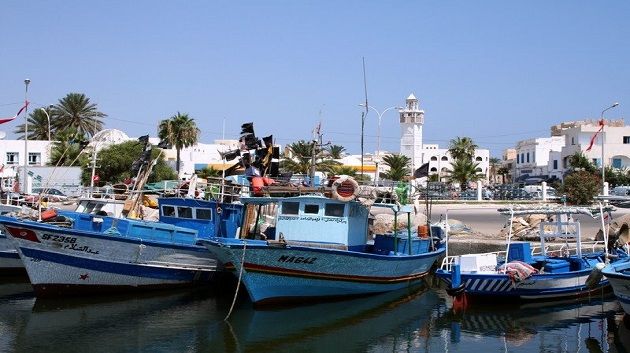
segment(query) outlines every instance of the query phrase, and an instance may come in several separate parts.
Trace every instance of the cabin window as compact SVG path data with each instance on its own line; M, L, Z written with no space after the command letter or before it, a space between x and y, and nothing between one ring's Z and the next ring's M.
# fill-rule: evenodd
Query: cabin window
M177 216L180 218L193 218L192 215L192 209L189 207L177 207Z
M197 219L210 220L212 219L212 210L207 208L197 208L196 210L195 208L196 214L195 218Z
M318 214L319 212L319 205L306 204L304 207L304 213L307 214Z
M343 217L344 215L345 205L343 204L326 204L325 207L325 216L336 217Z
M175 217L175 208L172 206L162 206L162 215L168 217Z
M283 202L282 205L282 214L291 215L297 215L299 212L299 203L297 202Z

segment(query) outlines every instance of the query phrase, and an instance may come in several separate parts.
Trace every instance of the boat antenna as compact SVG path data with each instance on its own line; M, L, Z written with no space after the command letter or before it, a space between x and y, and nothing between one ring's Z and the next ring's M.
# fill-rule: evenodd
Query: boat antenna
M364 94L365 98L364 106L365 110L362 114L361 119L361 175L365 174L364 173L364 131L365 119L368 113L368 96L366 76L365 57L362 57L363 67Z

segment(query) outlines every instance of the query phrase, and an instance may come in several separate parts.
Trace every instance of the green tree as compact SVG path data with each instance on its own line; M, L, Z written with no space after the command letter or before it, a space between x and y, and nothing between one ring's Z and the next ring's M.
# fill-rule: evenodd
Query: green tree
M196 173L198 177L206 179L210 178L214 178L221 177L223 173L219 170L215 169L212 167L204 167L203 169Z
M389 167L389 171L385 173L385 178L395 181L400 181L411 174L410 167L411 159L405 155L399 154L389 154L382 157L383 163Z
M143 154L143 144L137 141L127 141L122 143L112 145L99 151L97 155L98 163L98 167L97 174L99 175L101 183L118 183L128 178L137 177L132 172L132 164ZM161 150L157 148L152 148L151 155L152 159L159 158L156 164L153 168L148 180L149 183L164 180L170 180L178 178L175 172L170 168L161 155ZM91 168L88 164L83 164L82 173L82 183L89 183L91 175Z
M332 159L312 142L301 140L285 146L290 153L290 157L285 155L280 164L281 169L285 171L300 174L309 174L312 161L313 152L315 155L315 170L330 173L334 173L334 168L340 165L340 163Z
M449 172L448 179L451 182L455 182L459 183L462 190L466 190L469 182L480 180L485 176L478 170L478 163L474 162L471 159L463 158L461 159L457 159L452 163L451 167L451 171Z
M343 155L345 151L346 150L344 146L338 145L331 145L326 148L326 149L329 155L332 159L339 159L343 158Z
M589 158L580 151L579 151L569 157L569 163L572 170L582 170L586 171L590 173L596 173L599 169L588 159Z
M168 119L162 120L159 125L158 130L158 137L175 147L176 151L176 168L178 177L180 173L180 152L183 148L194 145L198 142L200 131L193 119L188 116L188 114L182 114L177 111L177 114L172 116Z
M611 187L622 185L626 185L630 184L630 170L627 168L614 168L608 165L605 169L605 181L608 182Z
M335 166L333 169L334 174L337 175L347 175L352 177L356 177L357 173L355 169L351 167L347 166L339 165L341 166Z
M500 167L501 161L500 159L495 157L491 157L489 160L489 170L490 178L493 182L497 181L495 180L497 175L498 175L498 171Z
M51 123L56 131L60 131L69 127L74 128L81 134L92 136L103 128L102 118L108 116L97 109L97 104L91 103L89 98L84 93L69 93L56 104L53 107L50 115L51 119Z
M49 133L48 128L48 118L45 112L40 109L37 109L30 113L27 120L28 124L28 140L48 140ZM25 124L21 124L16 126L14 133L18 135L18 139L24 139L25 128ZM51 137L55 134L51 133Z
M474 155L475 151L478 147L471 138L467 137L457 137L451 140L449 146L448 150L450 154L455 160L462 159L471 159Z
M88 163L88 158L86 154L81 154L84 148L87 144L87 140L85 136L73 128L68 128L60 131L55 137L51 151L51 156L49 165L56 166L65 166L80 165L82 166Z
M592 203L593 197L597 195L601 189L601 178L594 174L585 170L580 170L571 173L564 178L564 183L559 191L567 195L567 202L576 205L588 205Z

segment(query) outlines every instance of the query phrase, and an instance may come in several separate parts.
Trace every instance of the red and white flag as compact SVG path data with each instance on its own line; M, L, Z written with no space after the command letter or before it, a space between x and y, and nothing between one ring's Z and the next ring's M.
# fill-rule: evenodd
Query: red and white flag
M0 119L0 124L1 124L12 121L13 120L17 118L27 107L29 103L28 101L25 101L25 103L23 107L21 107L17 114L13 116L14 117Z
M601 119L599 122L599 126L600 126L599 130L592 136L588 147L586 149L587 152L591 150L597 137L600 132L602 132L605 124L604 119Z

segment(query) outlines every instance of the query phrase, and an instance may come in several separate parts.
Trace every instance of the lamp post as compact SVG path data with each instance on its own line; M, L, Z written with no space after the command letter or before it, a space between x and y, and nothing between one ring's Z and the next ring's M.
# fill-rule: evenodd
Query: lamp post
M602 194L606 196L605 179L605 163L604 154L605 134L604 127L605 127L603 119L604 119L604 113L608 110L609 110L618 106L619 104L617 101L610 106L602 110L600 117L600 121L602 125L601 149L601 162L602 172L601 170L602 176Z
M386 112L393 109L403 109L403 108L396 106L394 106L387 108L380 112L375 108L372 106L368 105L367 107L370 109L374 110L377 114L378 118L377 141L377 153L376 164L375 183L376 181L377 183L379 174L378 165L380 161L380 152L381 148L380 144L381 124L382 117L384 114ZM366 106L362 103L358 105L364 107Z
M25 128L24 133L25 131L24 140L25 138L24 149L24 161L23 176L22 185L23 183L22 189L23 193L27 194L27 182L28 150L28 87L31 81L29 78L24 80L25 88Z
M46 115L48 124L48 141L51 141L51 128L49 112L47 111L53 108L53 104L49 105L48 110L44 108L42 107L39 109Z

